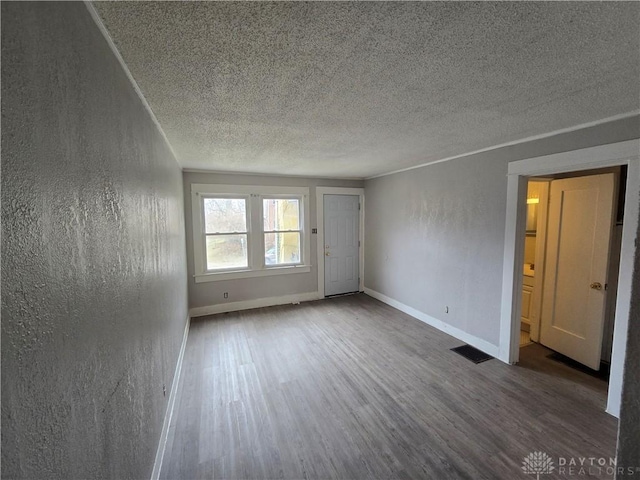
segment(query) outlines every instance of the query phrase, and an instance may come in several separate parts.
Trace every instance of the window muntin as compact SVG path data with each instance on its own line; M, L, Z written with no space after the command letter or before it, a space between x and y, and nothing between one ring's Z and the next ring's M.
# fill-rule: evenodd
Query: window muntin
M309 220L308 187L205 184L191 184L192 202L194 276L196 283L224 280L310 272ZM288 201L296 200L297 209L292 210L287 222L281 221L278 226L267 226L271 229L284 229L265 232L263 210L264 199L271 199ZM221 212L219 207L223 201L244 199L244 216L242 208L226 208ZM205 199L207 199L207 213L205 216ZM224 241L223 236L231 237Z
M247 269L249 265L249 258L248 203L247 198L229 197L204 197L202 203L204 218L205 252L206 271L213 271Z
M301 264L302 259L301 198L263 198L262 203L263 222L262 222L264 242L264 267Z

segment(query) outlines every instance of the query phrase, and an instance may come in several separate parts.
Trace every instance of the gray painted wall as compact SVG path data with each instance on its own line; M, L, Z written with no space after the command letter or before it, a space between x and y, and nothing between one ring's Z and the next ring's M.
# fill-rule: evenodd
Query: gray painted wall
M316 186L342 187L363 187L364 181L271 176L219 174L186 172L183 175L188 270L189 280L189 308L210 306L225 303L313 292L318 290L317 274L317 235L311 235L311 272L305 273L199 283L194 282L193 234L191 203L191 184L215 184L310 187L310 227L316 228ZM229 293L228 299L223 298L224 291Z
M632 139L640 137L640 116L626 119L478 154L366 181L365 244L365 286L495 345L499 344L499 332L508 162L533 157ZM449 306L449 313L445 315L445 306Z
M636 250L636 256L634 266L634 272L628 334L627 340L625 364L623 378L623 386L618 437L617 458L617 465L626 468L640 468L640 375L638 371L640 364L640 250ZM640 226L636 238L636 245L640 245ZM619 475L615 478L628 478L628 475Z
M181 170L83 3L57 3L2 2L2 478L92 479L107 478L149 478L169 397L163 395L163 382L169 392L185 327L187 304Z

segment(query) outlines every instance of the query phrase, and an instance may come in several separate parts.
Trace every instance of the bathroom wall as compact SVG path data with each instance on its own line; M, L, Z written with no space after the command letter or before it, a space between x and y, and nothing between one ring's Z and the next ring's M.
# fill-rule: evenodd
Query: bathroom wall
M534 234L530 234L525 237L524 264L535 264L536 245L537 245L535 232L537 231L537 222L539 217L538 210L540 207L538 203L527 204L527 230L529 233L533 232ZM539 182L529 181L528 184L527 195L527 199L540 200L540 195Z

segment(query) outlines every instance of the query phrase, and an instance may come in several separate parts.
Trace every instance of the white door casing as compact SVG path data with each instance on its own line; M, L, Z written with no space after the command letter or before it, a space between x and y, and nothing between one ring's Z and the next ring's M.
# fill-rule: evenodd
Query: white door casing
M614 173L563 179L551 181L547 248L541 322L541 343L595 370L599 370L600 366L610 240L613 223L614 195Z
M618 292L615 309L614 333L607 406L606 411L614 416L619 416L622 387L623 371L630 311L633 275L633 259L636 253L635 239L638 226L640 207L638 200L640 192L640 139L631 140L510 162L508 166L507 197L507 208L505 214L505 234L499 351L498 358L507 363L517 363L519 358L520 314L522 279L522 265L524 261L524 235L526 215L527 178L531 176L537 177L564 172L572 172L627 164L627 175L622 234L621 259L618 275Z
M324 195L323 201L324 205L324 263L325 267L324 290L325 296L354 292L359 290L359 206L359 195Z
M315 189L316 224L317 230L315 237L317 265L317 278L318 298L325 298L324 287L325 270L324 253L324 195L330 194L347 195L357 195L360 199L360 214L359 233L360 237L359 276L360 278L359 291L364 291L364 271L365 261L364 257L365 243L364 233L365 229L366 201L363 187L339 187L317 186Z

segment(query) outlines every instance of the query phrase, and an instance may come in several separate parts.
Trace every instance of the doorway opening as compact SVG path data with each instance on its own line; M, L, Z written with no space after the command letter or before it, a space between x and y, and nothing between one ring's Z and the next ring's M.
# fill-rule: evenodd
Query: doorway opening
M317 235L318 293L319 298L364 291L364 188L334 187L316 187Z
M358 195L347 195L325 194L323 199L324 205L324 253L325 271L324 288L325 296L333 296L354 293L358 292L360 280L359 275L359 220L360 204Z
M633 276L633 260L636 253L635 236L638 227L640 184L640 139L621 142L511 162L508 166L507 205L505 224L505 241L502 290L499 357L502 361L512 364L518 363L520 356L520 346L523 280L523 270L525 262L525 235L527 219L527 192L529 179L551 178L555 176L596 169L626 166L626 175L623 214L624 220L621 231L620 261L617 276L617 296L614 307L613 336L611 352L611 370L607 394L607 412L615 416L619 415L623 371L631 298L631 288ZM600 283L602 289L606 288L601 280L593 279L588 285ZM581 195L588 200L589 196L577 192L574 196L574 204ZM547 274L541 274L546 280Z
M608 382L611 362L615 314L626 188L627 165L614 167L548 175L544 177L528 177L527 188L521 309L520 358L545 357L538 364L551 373L567 367ZM557 362L558 370L554 370L553 362Z

